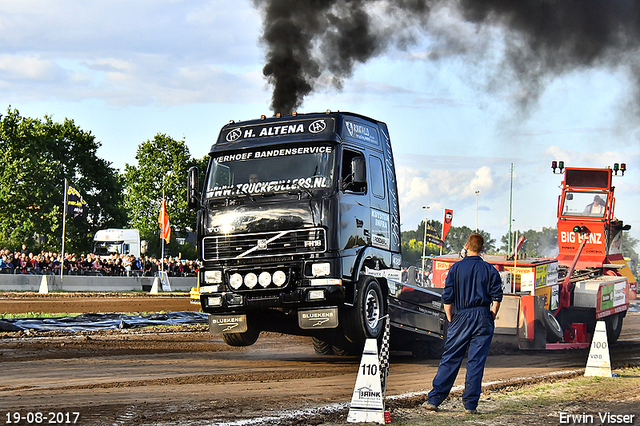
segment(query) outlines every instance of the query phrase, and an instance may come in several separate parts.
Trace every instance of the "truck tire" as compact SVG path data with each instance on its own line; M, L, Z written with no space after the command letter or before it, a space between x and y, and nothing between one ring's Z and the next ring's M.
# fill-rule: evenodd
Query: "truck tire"
M604 319L606 326L607 336L609 345L616 343L620 335L622 327L623 319L624 318L623 313L617 313L609 316Z
M413 342L411 349L413 357L417 359L437 359L441 358L444 349L444 345L445 341L442 339L431 338L424 340L420 340Z
M249 328L246 332L242 333L223 333L222 336L223 340L227 345L236 347L249 346L253 345L257 340L261 331L253 328Z
M333 355L334 353L332 346L329 342L320 339L312 336L312 340L315 353L319 355Z
M548 343L557 343L563 339L563 332L562 327L556 318L551 311L545 309L543 316L543 323L545 327L546 331L546 339Z
M358 282L358 291L355 306L345 311L345 320L344 325L345 335L349 341L362 348L366 339L371 338L379 338L382 334L384 326L384 322L382 319L386 312L386 301L384 297L379 283L374 277L363 275Z

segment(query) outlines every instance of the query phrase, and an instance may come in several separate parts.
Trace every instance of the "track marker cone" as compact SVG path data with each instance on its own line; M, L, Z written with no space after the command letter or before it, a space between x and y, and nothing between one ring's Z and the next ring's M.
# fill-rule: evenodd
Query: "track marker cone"
M153 282L152 287L150 291L150 294L158 294L159 288L159 283L160 279L157 277L155 277Z
M593 337L585 371L584 376L612 377L610 358L607 336L606 326L604 321L597 321Z
M48 277L47 275L43 275L41 281L39 289L39 293L42 294L47 294L49 293L48 286Z
M371 338L366 340L352 398L347 420L350 423L376 422L375 423L385 424L384 406L380 372L380 365L376 339Z

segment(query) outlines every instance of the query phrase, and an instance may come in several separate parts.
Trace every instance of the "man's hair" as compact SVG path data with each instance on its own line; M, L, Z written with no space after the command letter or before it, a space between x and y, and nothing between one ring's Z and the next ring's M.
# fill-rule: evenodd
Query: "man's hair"
M473 233L469 235L467 242L467 246L468 250L473 252L478 253L482 250L484 243L484 239L481 234L475 233Z

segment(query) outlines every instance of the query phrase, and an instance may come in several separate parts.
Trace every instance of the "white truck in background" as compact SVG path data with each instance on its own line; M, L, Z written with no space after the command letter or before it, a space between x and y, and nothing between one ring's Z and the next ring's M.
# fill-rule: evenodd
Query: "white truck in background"
M97 231L94 237L93 253L102 258L106 258L114 254L130 254L139 257L141 253L141 246L139 233L139 229L115 229L111 228Z

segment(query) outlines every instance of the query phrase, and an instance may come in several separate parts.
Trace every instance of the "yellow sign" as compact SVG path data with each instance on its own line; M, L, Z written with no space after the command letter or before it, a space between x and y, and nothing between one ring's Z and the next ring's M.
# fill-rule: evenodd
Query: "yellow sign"
M547 266L546 264L544 265L540 265L536 266L535 277L535 287L536 289L547 286Z

